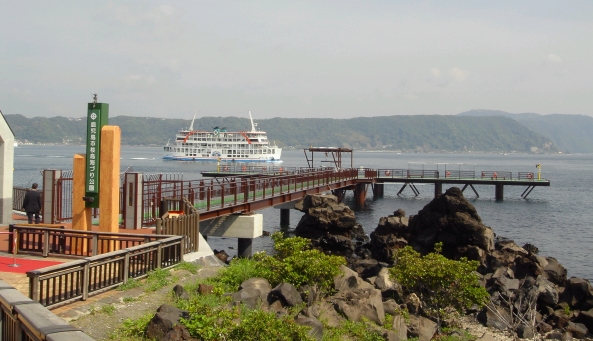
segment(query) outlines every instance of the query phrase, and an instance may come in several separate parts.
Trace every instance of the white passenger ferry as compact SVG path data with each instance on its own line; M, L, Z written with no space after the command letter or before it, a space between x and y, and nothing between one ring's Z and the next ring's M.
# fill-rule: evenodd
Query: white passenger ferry
M193 127L195 119L195 114L188 129L182 129L176 134L175 143L164 145L164 159L186 161L215 161L260 162L280 162L281 153L282 149L275 144L271 146L265 132L256 130L257 124L254 124L250 111L251 131L230 132L223 128L216 127L211 131L194 130Z

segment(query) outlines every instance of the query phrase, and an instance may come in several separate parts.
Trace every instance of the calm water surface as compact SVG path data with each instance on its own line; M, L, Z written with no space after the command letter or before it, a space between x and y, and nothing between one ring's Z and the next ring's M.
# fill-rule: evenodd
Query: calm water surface
M557 258L568 270L569 275L592 279L591 257L593 253L593 228L591 222L593 215L593 155L540 155L458 154L399 154L391 152L354 152L353 167L381 168L444 169L446 163L448 169L503 171L526 171L536 172L535 164L540 163L542 167L542 177L551 180L551 187L537 187L526 200L520 197L525 187L504 186L504 202L494 202L494 186L475 186L479 194L479 198L468 188L464 194L476 208L484 223L492 228L497 235L511 238L518 244L532 243L540 249L540 254ZM14 184L18 186L27 186L42 179L40 173L43 169L72 170L72 156L76 153L84 153L84 146L23 146L15 149ZM416 185L421 194L415 198L411 190L406 189L399 198L396 194L401 188L401 184L386 185L384 198L372 200L372 192L368 194L365 209L356 210L357 218L368 234L375 229L380 218L391 214L398 208L404 209L408 215L415 214L433 199L434 185ZM161 147L123 147L121 153L121 165L122 171L130 167L135 171L148 174L161 173L182 173L185 180L198 179L201 171L214 170L217 164L210 162L183 162L162 160ZM283 166L307 166L303 150L288 150L283 152ZM268 231L279 231L279 210L271 208L260 211L264 214L264 229ZM235 254L235 239L208 238L212 248L224 249L231 255ZM270 239L264 237L254 240L254 251L271 249ZM290 219L290 228L295 228L302 214L293 210ZM350 191L345 201L350 207L354 207ZM350 166L349 155L344 160L344 167ZM316 154L316 161L326 160Z

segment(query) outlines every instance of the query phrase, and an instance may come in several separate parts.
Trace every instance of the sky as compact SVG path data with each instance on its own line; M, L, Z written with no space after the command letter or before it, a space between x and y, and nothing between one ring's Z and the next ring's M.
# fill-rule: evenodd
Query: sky
M246 117L249 110L255 118L343 118L398 115L452 115L472 109L488 109L519 113L593 115L593 1L477 1L398 1L394 0L274 1L160 1L0 0L0 110L5 114L21 114L27 117L84 117L93 93L97 93L99 101L110 105L110 116L130 116L191 119L195 111L199 116L227 116Z

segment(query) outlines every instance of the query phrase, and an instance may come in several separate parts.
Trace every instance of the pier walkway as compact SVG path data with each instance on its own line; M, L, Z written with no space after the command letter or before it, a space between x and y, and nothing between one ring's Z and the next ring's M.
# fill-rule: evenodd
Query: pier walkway
M329 167L314 169L305 168L295 169L288 169L280 167L252 166L220 166L217 171L203 172L202 175L211 179L202 182L194 189L190 200L200 212L200 220L206 220L228 214L253 211L300 199L305 195L330 191L342 198L346 190L353 190L357 204L364 205L368 187L372 185L373 197L383 197L383 183L403 183L398 196L408 187L417 195L420 195L415 183L434 184L434 196L442 194L444 184L458 185L464 192L469 186L479 198L475 185L489 185L495 187L495 197L498 202L504 200L504 186L522 186L526 187L520 197L527 198L536 186L550 186L550 181L533 172L489 171L469 171L451 170L447 171L429 170L349 168L343 169Z
M495 187L495 199L502 202L504 198L504 186L525 186L526 188L520 196L526 199L534 188L541 186L550 187L550 181L546 179L541 179L541 176L532 172L488 171L467 171L451 170L447 171L429 170L391 169L384 169L370 170L365 170L365 178L370 179L376 184L380 185L384 183L402 183L403 185L397 194L400 195L407 186L413 191L416 196L420 193L414 184L420 183L427 184L435 184L434 193L435 197L443 192L443 184L449 184L462 186L462 192L470 187L478 198L479 194L473 185L490 185ZM382 188L376 186L374 189L375 196L382 196L383 192Z

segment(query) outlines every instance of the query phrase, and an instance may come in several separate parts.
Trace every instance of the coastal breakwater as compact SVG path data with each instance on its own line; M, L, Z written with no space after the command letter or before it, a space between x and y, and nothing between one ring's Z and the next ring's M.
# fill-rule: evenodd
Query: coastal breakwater
M522 248L511 240L496 236L492 228L483 224L474 206L464 198L459 188L453 187L433 200L415 215L408 216L401 210L381 219L376 229L367 237L362 234L353 212L346 206L338 203L336 198L331 196L309 196L295 206L305 213L295 231L296 235L311 238L313 245L333 254L341 254L347 257L350 268L368 281L376 280L382 269L393 263L393 254L408 244L422 254L432 252L437 242L443 242L443 255L454 260L463 257L480 262L478 272L482 275L481 282L491 296L490 309L484 308L476 313L480 321L486 326L502 329L509 327L503 320L517 314L533 312L534 323L530 326L517 325L515 332L521 337L527 338L538 332L542 334L560 333L561 338L565 332L576 338L586 337L593 328L593 288L587 280L575 277L567 278L567 271L555 258L540 256L536 246L526 243ZM404 304L409 295L399 287L392 286L384 289L388 296L395 297L399 304Z

